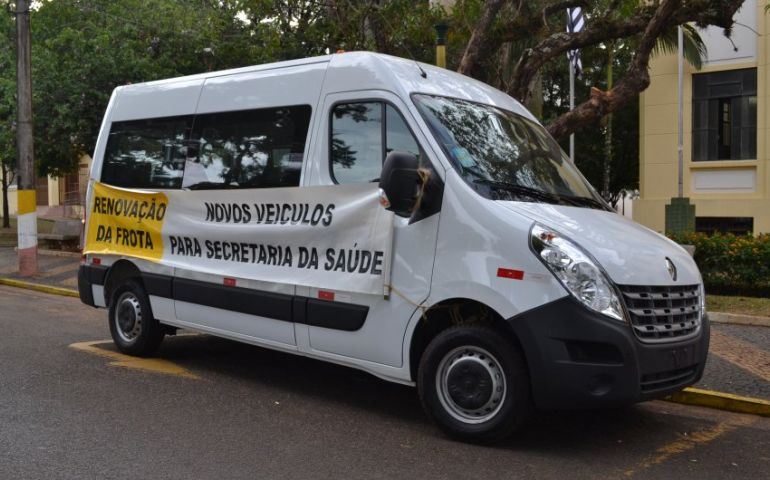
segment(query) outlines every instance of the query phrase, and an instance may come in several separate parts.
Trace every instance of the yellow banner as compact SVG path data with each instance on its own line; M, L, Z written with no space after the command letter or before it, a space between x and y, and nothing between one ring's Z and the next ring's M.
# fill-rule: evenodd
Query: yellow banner
M93 189L93 194L88 214L87 237L83 253L98 254L115 254L136 257L159 262L163 254L162 228L168 205L168 199L165 194L133 191L115 188L96 182Z

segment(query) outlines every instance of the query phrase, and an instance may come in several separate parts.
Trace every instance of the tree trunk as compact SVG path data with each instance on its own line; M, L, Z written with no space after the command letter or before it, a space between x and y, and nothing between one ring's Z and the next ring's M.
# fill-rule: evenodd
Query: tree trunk
M596 121L611 113L635 98L638 94L649 86L650 80L648 69L649 58L658 38L670 19L678 4L677 0L662 0L645 30L633 59L630 67L625 76L611 89L605 92L592 87L589 99L572 110L561 115L547 126L549 133L557 139L565 137L571 133Z
M607 121L605 135L605 150L603 170L602 194L605 200L609 200L611 196L610 187L611 170L613 154L612 149L612 113L607 114ZM608 54L607 79L607 90L611 91L613 87L613 56L614 42L609 42L607 46Z
M389 48L387 36L380 16L382 13L381 8L388 0L374 0L364 22L365 35L367 39L373 43L377 52L387 54L391 53Z
M511 21L498 23L495 32L483 31L494 26L487 16L500 10L495 0L486 0L481 18L474 29L459 71L468 74L481 67L503 43L526 41L531 38L539 38L536 45L523 51L508 83L507 92L522 103L528 104L533 91L535 77L544 65L569 51L595 45L607 41L642 35L641 43L633 66L611 91L603 92L594 88L589 99L550 123L547 129L557 138L564 138L577 130L594 124L598 120L636 98L637 94L649 85L648 65L650 51L665 28L687 23L720 26L730 33L735 13L745 0L663 0L638 2L636 9L630 15L618 15L612 5L618 6L616 1L602 14L596 13L580 32L572 33L548 26L548 16L559 14L567 7L584 6L586 2L579 0L557 1L546 5L542 12L532 9L527 11L519 10ZM533 27L543 28L543 24L548 32L543 39ZM523 1L522 5L532 5Z
M474 29L459 64L458 72L462 74L475 77L479 66L479 59L483 57L487 58L491 52L489 50L492 33L492 26L498 13L507 0L486 0L481 17ZM499 49L499 44L495 46L494 50Z
M2 228L10 228L9 208L8 197L8 191L9 185L8 176L9 174L7 166L3 163L0 163L0 170L2 174L2 179L1 177L0 182L2 185L2 200L3 204L2 215L3 219Z

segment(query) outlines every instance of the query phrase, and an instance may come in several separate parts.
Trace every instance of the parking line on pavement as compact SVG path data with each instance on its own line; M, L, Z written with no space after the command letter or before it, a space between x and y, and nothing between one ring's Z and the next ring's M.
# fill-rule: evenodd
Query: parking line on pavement
M738 417L730 421L721 422L710 428L694 432L690 434L684 433L675 441L668 443L657 449L651 457L625 472L625 477L631 477L640 471L661 464L678 455L692 450L701 445L704 445L738 428L750 425L757 421L756 417L745 416Z
M150 358L134 357L117 352L100 348L96 345L109 344L113 342L110 340L101 340L97 341L80 342L71 344L70 348L114 360L107 365L132 369L161 374L171 375L189 379L198 380L200 377L181 366L167 360L155 358Z

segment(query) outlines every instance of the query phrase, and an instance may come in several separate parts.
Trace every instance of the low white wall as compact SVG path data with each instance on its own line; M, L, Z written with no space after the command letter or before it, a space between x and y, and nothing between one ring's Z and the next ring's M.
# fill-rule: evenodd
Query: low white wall
M8 193L9 201L9 213L11 216L15 216L17 212L17 204L18 200L17 195L16 186L11 186ZM2 216L3 200L0 194L0 216Z
M48 176L48 206L57 206L60 204L59 197L59 178Z

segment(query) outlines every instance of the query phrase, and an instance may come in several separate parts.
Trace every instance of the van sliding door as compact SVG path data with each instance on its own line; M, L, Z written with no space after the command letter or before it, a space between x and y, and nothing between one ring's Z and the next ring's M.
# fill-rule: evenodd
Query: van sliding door
M299 192L309 132L326 65L320 63L210 78L205 83L199 100L192 135L195 151L187 159L182 187L190 213L186 217L200 246L200 252L195 249L188 268L177 268L174 289L176 315L181 324L187 323L199 329L263 345L292 349L296 348L293 307L295 288L290 275L285 274L289 252L279 242L276 225L271 225L265 216L266 204L272 205ZM187 250L187 239L178 239L183 253Z

